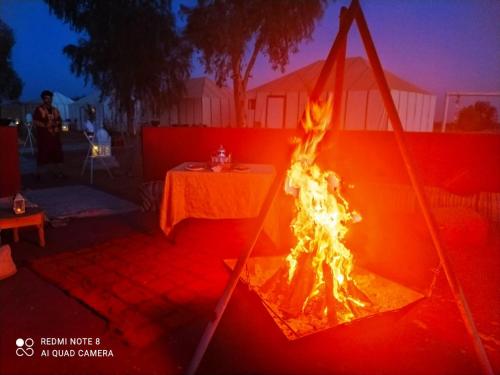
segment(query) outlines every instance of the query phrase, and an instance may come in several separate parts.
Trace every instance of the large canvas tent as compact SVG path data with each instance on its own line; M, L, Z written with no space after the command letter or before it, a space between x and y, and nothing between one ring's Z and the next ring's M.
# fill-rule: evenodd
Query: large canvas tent
M1 104L1 117L6 118L18 119L25 122L27 113L32 114L37 106L41 104L41 99L34 99L34 100L19 102L21 101L12 101ZM60 113L62 119L65 120L72 117L70 107L74 103L72 99L61 93L56 91L53 94L52 102L53 106L57 108Z
M113 111L111 103L108 97L101 98L101 93L97 91L79 99L70 105L70 117L73 121L77 119L77 126L78 130L82 130L85 122L88 118L86 111L89 105L95 108L96 111L95 116L95 125L102 128L107 123L113 122Z
M13 101L3 102L0 106L0 117L3 118L14 119L18 119L24 121L26 120L26 116L29 112L30 116L41 102L40 100L33 100L31 101L21 102L17 101Z
M71 115L70 112L70 106L74 101L70 98L56 91L53 95L52 101L52 105L58 109L63 120L69 119Z
M227 127L234 123L235 116L232 91L223 87L218 87L216 83L206 77L190 78L185 83L185 92L178 105L174 106L161 115L160 122L161 125L196 125L212 127Z
M313 85L317 80L324 63L322 59L287 75L250 90L247 94L247 123L249 127L286 128L295 128L298 124ZM344 84L341 113L341 127L350 130L390 130L391 126L380 96L371 67L365 59L360 57L347 58L345 63ZM432 131L435 111L436 97L428 92L386 70L385 75L405 130L410 131ZM325 91L334 93L335 73L331 74L325 86Z

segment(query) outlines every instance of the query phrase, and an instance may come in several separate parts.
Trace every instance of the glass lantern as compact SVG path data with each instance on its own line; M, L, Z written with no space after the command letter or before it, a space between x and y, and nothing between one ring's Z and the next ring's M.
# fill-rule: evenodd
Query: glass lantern
M17 193L13 201L13 210L15 214L24 214L25 212L26 206L26 202L24 198L21 194Z
M111 146L107 144L94 144L92 147L92 156L95 157L111 156Z
M231 154L227 152L223 145L220 145L218 149L212 154L211 159L211 164L214 165L218 165L224 167L229 167L231 163Z

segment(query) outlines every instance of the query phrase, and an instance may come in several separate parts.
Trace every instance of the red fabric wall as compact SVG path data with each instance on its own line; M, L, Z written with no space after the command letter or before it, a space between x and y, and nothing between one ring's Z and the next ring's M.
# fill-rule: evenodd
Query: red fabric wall
M147 127L143 129L144 181L163 179L167 170L184 161L208 161L210 154L222 143L236 162L263 162L272 163L279 167L285 167L292 149L291 140L297 133L293 130L265 129L189 128ZM500 135L486 134L405 133L409 150L415 162L415 166L425 185L442 187L453 193L466 194L482 191L500 191ZM345 180L379 183L410 184L407 174L392 132L357 131L353 132L344 131L339 133L333 145L322 152L319 158L322 163L334 168Z
M185 161L209 161L211 154L222 144L232 155L233 161L238 162L272 163L278 166L284 165L291 149L289 141L295 132L291 131L272 129L244 129L222 128L189 128L155 127L144 127L143 132L143 172L145 181L163 179L167 170Z
M0 127L0 197L8 196L17 193L20 189L21 182L19 166L19 159L17 139L17 128L9 127Z

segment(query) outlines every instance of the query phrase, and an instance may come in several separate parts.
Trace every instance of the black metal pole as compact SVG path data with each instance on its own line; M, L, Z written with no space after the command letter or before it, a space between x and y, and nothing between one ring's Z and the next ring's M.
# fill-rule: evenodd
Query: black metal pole
M359 2L353 1L347 9L341 9L339 24L339 30L336 37L314 86L309 96L309 101L314 102L318 101L324 89L330 75L336 62L337 64L337 72L335 88L334 106L334 111L341 111L341 100L343 88L343 72L345 63L345 59L347 36L353 22L355 13L359 7ZM336 118L336 112L334 112L333 124L333 128L325 134L324 138L318 147L318 152L330 144L334 137L340 122L340 112ZM306 134L301 126L298 130L301 137L306 139ZM339 75L341 73L341 81L338 83ZM340 100L335 98L340 96Z
M345 13L340 23L339 31L326 59L315 85L309 96L311 101L317 101L324 89L335 62L338 61L338 56L345 47L345 42L356 12L359 7L359 2L353 1Z
M340 43L339 54L336 60L335 83L334 89L333 116L333 129L338 130L341 128L342 103L344 83L345 62L346 58L347 34ZM347 8L342 7L340 11L339 18L339 31L345 27L344 25L346 16Z

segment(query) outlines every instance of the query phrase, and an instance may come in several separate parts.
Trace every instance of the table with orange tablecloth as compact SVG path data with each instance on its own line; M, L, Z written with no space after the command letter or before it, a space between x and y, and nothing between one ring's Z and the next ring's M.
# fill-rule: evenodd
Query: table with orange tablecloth
M258 216L259 212L276 174L275 168L271 165L257 164L245 164L239 168L226 171L214 172L207 168L202 168L203 163L189 163L185 162L168 171L166 175L160 214L160 226L166 235L169 235L175 225L186 218L221 219L227 219L250 218ZM264 230L274 243L278 243L279 226L276 208L273 207L264 224Z

